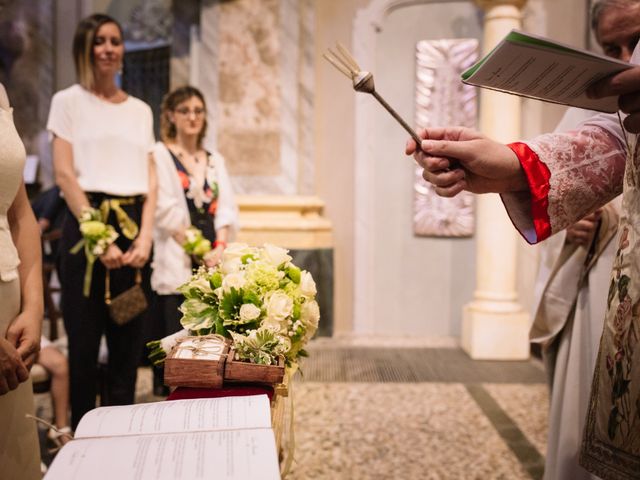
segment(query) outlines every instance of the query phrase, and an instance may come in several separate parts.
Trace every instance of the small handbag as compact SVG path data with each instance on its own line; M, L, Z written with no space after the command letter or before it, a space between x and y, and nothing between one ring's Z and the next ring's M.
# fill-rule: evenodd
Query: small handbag
M140 269L136 269L135 284L130 288L121 293L115 297L111 299L110 284L110 271L107 269L105 281L105 303L108 306L110 318L118 325L125 325L146 310L148 306L147 300L141 285L142 278Z

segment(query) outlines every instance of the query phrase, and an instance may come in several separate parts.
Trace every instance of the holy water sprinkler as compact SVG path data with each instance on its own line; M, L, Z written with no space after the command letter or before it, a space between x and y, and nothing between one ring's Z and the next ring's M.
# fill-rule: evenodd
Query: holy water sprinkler
M328 61L339 71L352 80L354 91L368 93L374 96L378 101L401 125L411 136L414 140L419 148L422 140L417 134L399 114L376 92L374 81L373 74L369 72L361 70L359 66L353 57L339 42L336 46L336 52L330 49L322 56Z

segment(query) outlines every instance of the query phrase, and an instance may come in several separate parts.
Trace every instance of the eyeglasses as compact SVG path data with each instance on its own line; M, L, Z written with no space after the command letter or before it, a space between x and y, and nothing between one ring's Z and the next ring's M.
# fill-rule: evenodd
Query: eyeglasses
M201 108L196 108L192 110L188 108L184 107L175 110L175 113L185 116L187 116L191 114L195 115L196 117L200 117L204 115L205 113L205 109Z

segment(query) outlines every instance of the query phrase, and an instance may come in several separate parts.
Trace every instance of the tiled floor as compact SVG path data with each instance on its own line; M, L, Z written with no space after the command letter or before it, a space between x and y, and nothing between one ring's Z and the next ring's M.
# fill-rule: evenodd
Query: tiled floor
M540 478L546 442L547 389L541 367L535 362L474 362L458 349L439 345L435 349L414 344L411 348L389 348L358 346L324 340L311 346L311 356L303 366L304 377L296 379L291 389L294 403L295 437L295 461L289 479L521 479ZM142 368L139 372L137 401L157 401L163 398L152 396L150 369ZM47 395L37 395L38 413L45 418L50 414Z
M418 347L393 349L342 346L336 348L329 344L311 346L311 356L303 366L304 378L294 384L296 461L289 479L521 479L541 478L546 444L547 388L542 370L538 362L474 362L459 349Z

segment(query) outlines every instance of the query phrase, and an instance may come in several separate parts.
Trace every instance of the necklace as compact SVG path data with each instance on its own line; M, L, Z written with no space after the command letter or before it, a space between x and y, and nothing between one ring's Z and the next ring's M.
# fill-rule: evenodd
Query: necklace
M197 154L185 154L187 153L180 151L182 152L178 152L178 157L181 161L187 159L185 160L190 160L196 163L197 165L198 163L199 165L200 159Z
M173 144L171 150L176 156L189 176L196 178L202 178L205 174L205 168L202 167L207 165L201 161L200 150L198 150L193 154L189 154L181 145Z
M178 147L178 151L176 152L177 156L181 162L184 160L191 161L197 165L199 165L201 160L201 159L199 155L200 151L199 150L192 154L187 153L183 147L179 146L176 147Z

